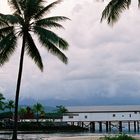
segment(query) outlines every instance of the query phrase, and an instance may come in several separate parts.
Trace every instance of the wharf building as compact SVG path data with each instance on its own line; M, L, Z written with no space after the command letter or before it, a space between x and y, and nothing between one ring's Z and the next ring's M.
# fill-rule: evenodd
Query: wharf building
M67 107L68 111L68 113L64 114L63 117L63 122L67 122L68 124L81 126L82 127L86 127L90 129L91 131L95 132L98 127L98 132L102 132L104 126L106 132L111 132L114 128L118 130L120 132L122 132L124 127L124 125L128 132L132 131L135 132L139 132L140 130L140 105L125 105L123 106L77 106Z

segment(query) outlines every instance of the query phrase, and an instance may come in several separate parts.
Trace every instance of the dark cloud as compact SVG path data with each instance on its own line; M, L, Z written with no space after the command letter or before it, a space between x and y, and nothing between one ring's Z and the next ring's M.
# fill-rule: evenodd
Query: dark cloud
M58 59L41 49L41 54L43 57L44 66L44 71L42 74L34 63L27 57L25 58L21 92L21 100L32 98L34 100L38 100L42 101L46 100L46 104L49 103L53 105L54 103L65 104L73 104L81 105L84 101L85 105L100 104L122 104L120 103L129 104L134 103L135 99L137 104L140 97L140 50L139 46L140 42L139 38L140 34L139 29L140 31L139 22L140 24L139 14L134 7L122 15L121 19L113 28L104 23L100 24L101 12L106 4L106 3L97 2L82 0L84 1L67 0L62 4L60 9L57 9L57 14L65 15L70 17L71 21L64 23L66 30L60 31L56 31L70 42L70 48L66 53L69 58L69 64L67 65L62 64ZM19 61L18 51L5 66L0 69L0 88L7 98L14 98L17 72Z

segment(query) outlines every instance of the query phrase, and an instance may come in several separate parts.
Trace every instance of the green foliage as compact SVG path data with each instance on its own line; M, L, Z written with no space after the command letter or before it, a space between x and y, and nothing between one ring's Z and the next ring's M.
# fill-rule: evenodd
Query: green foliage
M20 118L24 118L24 117L27 112L26 108L25 107L21 107L18 112L18 113L20 117Z
M0 110L4 110L5 103L4 102L5 98L1 92L0 95Z
M33 112L35 113L35 117L36 117L38 123L38 119L42 116L41 115L43 116L43 114L45 118L44 108L42 104L38 103L36 103L33 107Z
M123 134L115 136L108 136L110 137L106 136L105 138L101 138L101 140L136 140L136 139L130 136Z
M61 114L66 113L69 111L63 106L61 104L60 106L56 106L57 108L57 112Z
M37 103L33 105L33 111L36 113L42 113L40 112L44 111L44 108L42 104L38 103Z
M47 113L46 115L46 119L52 119L53 120L58 119L62 119L62 114L60 113Z
M0 119L11 118L13 117L13 113L11 112L2 112L4 113L0 113Z
M10 100L6 102L5 105L5 109L8 109L11 113L12 111L13 110L15 106L14 105L14 101L12 100Z

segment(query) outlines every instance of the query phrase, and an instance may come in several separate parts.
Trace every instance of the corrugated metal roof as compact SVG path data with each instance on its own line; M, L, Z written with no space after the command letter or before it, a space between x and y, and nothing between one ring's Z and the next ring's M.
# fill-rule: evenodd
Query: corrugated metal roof
M124 105L122 106L70 106L65 108L67 108L69 112L130 112L134 111L132 112L136 111L140 112L140 105Z

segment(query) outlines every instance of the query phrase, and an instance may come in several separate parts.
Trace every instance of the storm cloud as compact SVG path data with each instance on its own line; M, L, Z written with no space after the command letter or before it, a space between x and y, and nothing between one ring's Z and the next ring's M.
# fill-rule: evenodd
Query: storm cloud
M122 98L128 100L127 104L131 103L131 98L140 99L140 42L139 38L140 34L140 24L139 11L136 3L132 3L131 8L123 13L118 23L112 27L108 26L106 22L100 23L101 13L107 3L106 2L91 0L82 0L78 1L72 0L64 0L64 2L56 7L52 13L52 15L62 15L67 16L72 20L63 23L65 30L57 31L56 32L64 37L68 41L70 45L69 49L66 53L69 59L69 64L67 65L62 64L59 60L42 49L41 48L41 53L45 67L42 74L37 67L28 56L25 57L24 68L21 91L21 100L28 98L38 100L50 99L59 100L71 100L71 104L75 104L76 100L86 101L88 102L97 98L102 99L100 103L102 104L104 97L106 100L112 99L115 103ZM12 57L10 61L0 68L0 91L8 98L13 98L15 94L16 81L18 69L20 48ZM120 101L123 105L123 100ZM8 12L8 10L3 12ZM38 44L39 48L40 44Z

